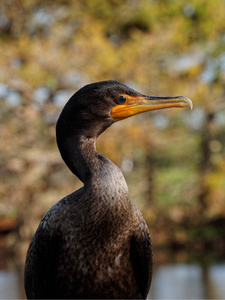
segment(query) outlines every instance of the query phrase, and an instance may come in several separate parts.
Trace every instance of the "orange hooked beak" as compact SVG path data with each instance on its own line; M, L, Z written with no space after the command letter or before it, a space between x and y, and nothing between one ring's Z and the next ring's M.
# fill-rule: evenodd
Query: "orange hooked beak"
M132 96L124 94L120 94L117 99L119 104L111 109L110 113L113 118L115 122L119 121L134 115L153 110L157 110L161 109L177 107L187 107L189 106L192 110L193 106L192 101L188 98L184 96L170 97L166 97L144 96Z

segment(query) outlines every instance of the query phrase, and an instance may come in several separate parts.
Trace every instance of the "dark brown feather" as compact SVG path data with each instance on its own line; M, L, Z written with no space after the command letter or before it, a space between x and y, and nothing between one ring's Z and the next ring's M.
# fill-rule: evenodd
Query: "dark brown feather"
M100 133L112 124L108 111L115 105L114 97L126 88L127 93L130 89L113 81L93 86L93 94L90 86L74 95L63 110L57 125L57 141L63 158L69 167L84 183L84 187L64 198L51 208L43 218L33 238L28 251L25 268L25 289L28 298L38 299L45 298L122 298L127 299L146 298L150 287L152 268L152 257L151 242L147 226L139 210L129 199L128 189L124 178L119 168L108 159L98 154L95 149L95 140ZM100 91L101 98L96 98L96 90ZM129 93L135 93L131 89Z

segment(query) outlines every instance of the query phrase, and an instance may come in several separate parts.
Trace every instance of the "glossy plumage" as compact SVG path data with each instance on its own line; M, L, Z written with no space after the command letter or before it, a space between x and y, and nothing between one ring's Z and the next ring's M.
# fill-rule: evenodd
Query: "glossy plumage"
M133 298L146 298L150 287L152 272L152 250L150 237L147 226L139 210L130 200L127 186L124 178L119 168L108 159L96 152L95 143L97 137L116 121L146 110L144 101L151 99L156 110L155 98L145 96L116 81L105 81L85 86L72 96L65 106L58 120L56 131L58 147L65 162L70 169L85 184L82 188L64 198L52 207L43 218L32 240L28 250L25 268L25 289L28 298ZM175 106L170 98L164 98L164 106L159 108ZM181 97L175 102L182 106L187 106L187 101ZM139 110L134 112L134 102L137 100ZM124 104L127 100L128 104Z

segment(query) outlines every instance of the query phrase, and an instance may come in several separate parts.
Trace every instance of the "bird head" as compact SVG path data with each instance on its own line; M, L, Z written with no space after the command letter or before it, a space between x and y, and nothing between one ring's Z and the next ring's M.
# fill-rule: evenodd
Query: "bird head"
M91 143L105 130L114 123L134 115L152 110L175 107L185 107L190 106L192 109L192 104L191 100L183 96L175 97L156 97L144 95L116 81L103 81L86 85L75 93L69 100L64 107L59 117L56 128L57 143L62 157L71 171L82 180L88 176L81 175L82 172L77 169L77 162L80 158L75 149L79 151L83 151L84 141L86 141L85 145L90 142Z
M122 120L134 115L153 110L176 107L186 107L188 106L192 108L192 103L190 99L184 96L172 97L163 97L147 96L140 93L117 81L104 81L100 82L89 84L77 91L70 99L65 106L57 123L68 132L69 127L72 127L74 131L84 132L84 135L88 136L96 137L115 122Z

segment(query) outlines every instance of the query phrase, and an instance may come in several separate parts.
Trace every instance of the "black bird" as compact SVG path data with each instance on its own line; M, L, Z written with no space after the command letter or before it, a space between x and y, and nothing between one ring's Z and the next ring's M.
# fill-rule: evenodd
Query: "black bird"
M95 143L98 136L115 122L136 114L151 110L174 107L184 107L193 105L187 97L165 97L161 98L146 96L116 81L104 81L87 85L75 93L66 104L58 120L56 128L57 141L62 157L69 168L84 184L84 186L56 203L44 216L30 244L27 254L25 269L25 290L28 298L128 298L146 298L150 287L152 272L152 249L150 235L145 221L139 209L130 201L127 185L119 168L107 158L96 152Z

